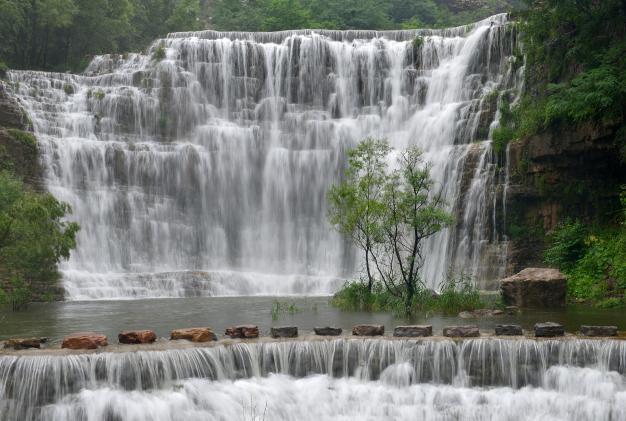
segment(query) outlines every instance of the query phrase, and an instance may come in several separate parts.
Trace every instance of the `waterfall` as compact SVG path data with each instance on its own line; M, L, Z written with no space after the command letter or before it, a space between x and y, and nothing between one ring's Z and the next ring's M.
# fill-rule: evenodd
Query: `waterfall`
M501 236L493 222L498 181L488 131L495 117L498 92L517 89L513 52L517 43L515 29L502 14L474 24L445 30L371 31L302 30L271 33L226 33L210 31L172 34L154 43L146 54L96 56L82 75L21 71L9 72L11 84L33 123L43 159L47 187L54 196L71 204L74 218L81 225L77 249L61 269L68 300L213 295L244 295L331 294L360 268L359 254L327 223L325 194L329 186L341 180L347 150L366 137L385 137L396 148L419 145L432 167L432 176L458 223L428 240L422 275L427 285L436 289L450 269L467 271L485 286L502 272Z
M25 354L0 356L0 418L37 420L164 419L187 419L184 415L196 414L190 419L241 419L241 412L235 417L226 416L228 410L250 403L247 396L256 397L254 405L270 405L271 419L292 419L282 410L290 408L308 419L336 419L331 416L321 416L318 411L347 411L343 419L364 419L359 417L405 419L410 413L394 416L377 412L391 395L411 409L416 406L430 413L423 419L522 419L538 410L537 419L626 420L626 342L618 340L581 340L479 339L456 341L440 339L406 340L345 339L244 343L163 351L115 352L72 355L29 356ZM307 400L321 406L317 409L304 404ZM498 416L503 409L510 417ZM469 410L465 417L453 417ZM317 395L325 397L321 401L312 398ZM309 407L310 413L298 412Z

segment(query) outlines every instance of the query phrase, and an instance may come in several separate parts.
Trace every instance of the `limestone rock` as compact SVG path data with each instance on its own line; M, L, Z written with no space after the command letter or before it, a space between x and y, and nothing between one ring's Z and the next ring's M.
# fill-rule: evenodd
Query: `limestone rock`
M557 323L549 322L543 323L538 323L534 325L534 331L536 337L549 337L564 336L564 329L563 325Z
M148 330L140 330L136 331L123 331L118 334L118 339L119 343L124 344L142 344L153 343L156 339L156 335L154 331Z
M409 326L398 326L394 329L393 336L396 337L427 337L432 336L432 325L413 325Z
M523 335L523 331L521 326L513 324L500 324L495 326L495 334L499 336L518 336Z
M77 333L74 333L65 337L62 343L62 348L77 350L88 349L96 349L99 347L107 346L108 344L107 337L102 334L91 332L81 332Z
M204 327L198 328L188 328L178 329L171 331L170 338L172 340L178 340L182 339L200 343L205 342L213 341L217 340L217 336L215 334L210 328Z
M314 330L315 334L321 336L338 336L342 334L342 328L330 327L326 326L328 327L315 327Z
M443 329L443 336L450 337L477 337L480 335L478 326L469 325L464 326L448 326Z
M580 328L580 333L585 336L594 337L602 337L617 336L618 332L617 326L600 326L582 325Z
M566 289L566 277L558 269L536 268L526 268L517 274L502 280L500 286L504 302L510 305L514 305L520 307L560 307L565 305Z
M225 332L226 335L232 338L243 338L247 339L254 338L258 338L259 332L258 326L252 325L238 325L240 326L235 326L227 328Z
M384 325L355 325L352 330L352 334L356 336L382 336L384 333Z
M272 327L271 330L271 337L274 338L293 338L298 336L298 328L294 326L287 326L285 327Z
M20 350L34 348L40 348L42 343L45 343L47 340L47 338L12 338L14 339L9 339L4 342L4 348L9 349Z

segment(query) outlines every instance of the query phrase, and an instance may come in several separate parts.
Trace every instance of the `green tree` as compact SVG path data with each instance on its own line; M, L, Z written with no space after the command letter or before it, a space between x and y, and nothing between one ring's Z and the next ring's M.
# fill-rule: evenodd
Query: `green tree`
M7 295L19 298L19 307L23 305L25 295L32 283L54 283L58 278L57 265L61 259L69 259L70 251L76 246L75 237L79 228L77 224L63 220L70 211L69 205L58 201L48 193L36 193L25 189L22 183L6 172L1 172L0 177L0 280L10 288Z
M375 247L380 243L381 235L381 225L385 210L383 199L384 187L387 180L387 172L386 158L391 149L385 140L367 139L348 152L348 165L343 182L330 188L328 193L329 211L329 221L343 234L349 236L352 242L363 252L368 286L368 291L371 292L375 281L374 270L371 263Z

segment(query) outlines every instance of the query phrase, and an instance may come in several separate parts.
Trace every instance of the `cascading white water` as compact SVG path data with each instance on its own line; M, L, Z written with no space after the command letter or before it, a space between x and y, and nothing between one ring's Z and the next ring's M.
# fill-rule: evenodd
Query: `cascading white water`
M626 421L626 342L618 340L578 340L476 339L457 342L442 339L406 340L337 339L267 343L245 343L181 350L54 356L0 356L0 419L41 421L176 420L416 420L557 420Z
M440 31L291 31L276 33L222 33L210 31L174 34L153 44L148 55L97 56L82 76L25 71L8 75L33 123L45 163L47 188L58 198L70 203L81 228L77 249L62 270L67 299L85 299L199 295L330 294L359 268L358 255L327 223L325 196L328 186L341 179L346 150L367 136L387 138L394 147L419 146L432 166L432 175L459 223L428 241L423 276L429 286L436 288L449 269L466 271L482 282L498 275L501 267L500 236L491 222L497 193L495 170L488 133L494 118L498 91L516 88L515 63L511 56L516 43L515 32L502 14L473 25ZM417 35L424 42L412 42Z

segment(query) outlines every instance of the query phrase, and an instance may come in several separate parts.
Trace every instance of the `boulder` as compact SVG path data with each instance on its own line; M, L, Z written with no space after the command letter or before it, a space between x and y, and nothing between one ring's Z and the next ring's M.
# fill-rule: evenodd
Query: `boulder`
M503 300L506 304L521 307L560 307L565 305L566 289L566 277L558 269L538 268L526 268L515 275L501 280L500 285Z
M238 325L240 326L235 326L227 328L225 332L226 335L232 338L244 338L248 339L253 338L258 338L259 332L258 326L252 325Z
M4 342L4 348L9 349L20 350L34 348L40 348L42 343L45 343L47 340L47 338L12 338L14 339L9 339Z
M338 336L342 334L342 328L330 327L326 326L328 327L315 327L314 330L315 334L321 336Z
M148 330L140 330L136 331L123 331L118 334L118 340L120 344L146 344L155 342L157 337L154 331Z
M396 337L427 337L432 336L432 325L412 325L408 326L398 326L394 329L393 336Z
M479 329L477 326L471 325L465 326L448 326L443 329L443 336L450 337L476 337L480 336Z
M499 316L504 314L504 311L497 309L478 309L471 311L462 311L457 315L461 318L471 318L490 317Z
M536 337L549 337L564 336L564 329L563 325L557 323L549 322L543 323L538 323L534 325L534 331Z
M287 326L285 327L272 327L271 330L271 337L274 338L293 338L298 336L298 328L294 326Z
M580 333L585 336L592 337L602 337L617 336L618 332L617 326L600 326L582 325L580 328Z
M188 328L178 329L171 331L170 338L172 340L180 340L182 339L200 343L204 342L215 341L217 340L217 336L210 328L204 327L198 328Z
M99 347L107 346L108 344L107 337L102 334L91 332L81 332L77 333L74 333L65 337L62 343L62 348L77 350L88 349L96 349Z
M498 324L495 328L495 334L499 336L518 336L523 335L523 331L521 326L513 324Z
M357 325L352 328L352 334L356 336L382 336L384 333L384 325Z

